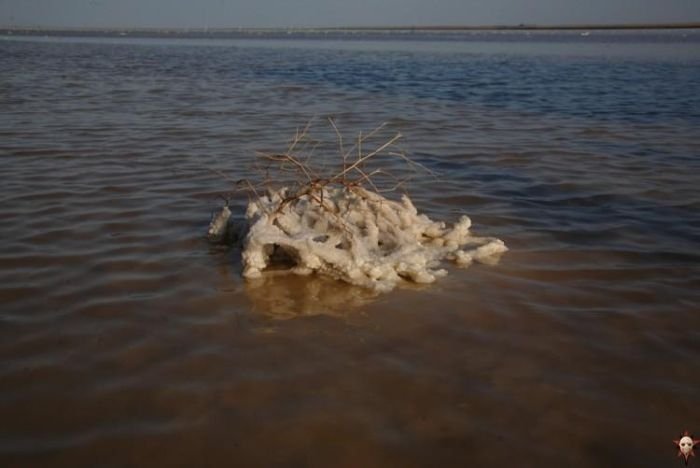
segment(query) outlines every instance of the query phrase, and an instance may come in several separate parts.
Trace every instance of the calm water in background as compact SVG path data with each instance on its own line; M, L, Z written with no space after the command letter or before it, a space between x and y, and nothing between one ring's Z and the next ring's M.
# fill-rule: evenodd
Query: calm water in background
M671 466L678 461L672 441L685 428L700 434L700 37L692 31L662 35L565 35L436 41L301 41L109 39L13 39L0 42L0 466ZM235 178L249 176L248 163L256 149L281 149L292 134L312 117L333 117L348 137L388 121L388 132L402 131L404 149L439 176L414 180L409 191L419 209L435 218L454 220L464 212L472 217L475 232L503 238L511 249L496 266L474 265L424 288L406 287L382 296L320 278L273 278L249 283L241 278L237 250L209 245L203 237L211 212L231 186L208 169L221 169ZM231 202L240 214L246 201L240 196Z

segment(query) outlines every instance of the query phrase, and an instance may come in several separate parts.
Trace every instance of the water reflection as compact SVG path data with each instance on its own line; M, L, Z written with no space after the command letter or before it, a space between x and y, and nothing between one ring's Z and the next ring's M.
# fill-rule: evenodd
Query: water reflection
M253 306L255 312L276 319L288 319L301 316L324 315L342 317L352 314L356 309L373 301L379 295L374 291L317 275L301 276L279 272L267 272L262 278L246 280L244 289Z

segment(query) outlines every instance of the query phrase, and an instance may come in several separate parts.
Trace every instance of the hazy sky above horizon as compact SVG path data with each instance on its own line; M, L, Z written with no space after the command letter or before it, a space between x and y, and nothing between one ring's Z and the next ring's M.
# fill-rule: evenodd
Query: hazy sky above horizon
M0 0L0 26L99 27L263 27L413 25L444 25L543 24L700 22L700 0L200 0L196 2L191 0Z

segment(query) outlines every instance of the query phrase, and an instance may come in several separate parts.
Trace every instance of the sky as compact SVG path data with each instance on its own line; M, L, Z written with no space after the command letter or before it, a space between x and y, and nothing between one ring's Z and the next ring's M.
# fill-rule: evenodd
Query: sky
M460 25L575 24L700 22L700 0L195 0L0 0L0 26L89 27L170 27L183 28L252 27L302 27L422 25Z

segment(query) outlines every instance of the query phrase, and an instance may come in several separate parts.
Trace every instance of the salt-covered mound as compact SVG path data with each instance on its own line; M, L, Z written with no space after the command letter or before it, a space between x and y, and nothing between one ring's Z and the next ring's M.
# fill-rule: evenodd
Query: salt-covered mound
M442 260L450 260L460 265L468 265L473 261L490 262L507 249L501 240L471 236L469 229L472 221L465 215L453 226L433 221L419 213L405 194L398 203L381 196L380 185L389 184L383 191L394 191L411 177L400 168L432 174L429 169L407 157L397 145L400 133L386 140L375 141L382 136L383 124L368 133L361 133L351 146L347 146L333 119L328 120L336 138L338 154L335 162L324 160L322 155L331 153L329 145L309 135L310 123L302 130L298 130L285 151L278 153L259 153L255 168L263 180L232 179L220 171L214 171L234 182L238 188L247 191L250 198L242 228L233 233L228 229L231 212L227 206L212 218L208 233L210 240L236 239L241 242L243 273L248 278L260 277L266 268L285 264L291 272L304 275L317 273L378 291L387 291L403 280L429 284L447 272L439 267Z
M294 191L284 188L277 191L272 190L249 203L246 214L247 230L242 247L243 275L250 278L258 277L276 259L285 258L292 266L290 271L297 274L319 273L357 285L387 292L403 279L421 283L429 283L446 274L446 270L440 268L440 262L445 259L464 266L474 261L484 261L507 250L503 242L497 239L472 236L469 231L472 221L465 215L453 226L431 220L425 215L419 214L409 198L404 195L399 202L389 200L381 195L358 186L330 187L315 187L307 186Z

